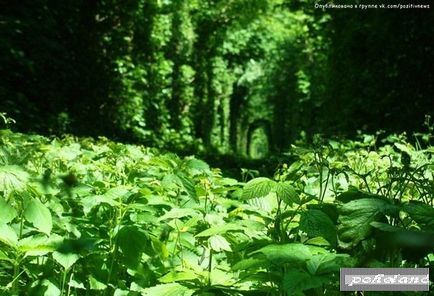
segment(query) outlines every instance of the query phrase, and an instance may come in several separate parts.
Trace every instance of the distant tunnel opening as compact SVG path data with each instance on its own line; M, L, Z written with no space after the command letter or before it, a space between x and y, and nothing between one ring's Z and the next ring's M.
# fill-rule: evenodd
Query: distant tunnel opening
M248 132L247 141L247 154L250 158L255 159L260 159L264 158L269 154L270 148L270 125L268 121L263 120L259 120L250 124Z

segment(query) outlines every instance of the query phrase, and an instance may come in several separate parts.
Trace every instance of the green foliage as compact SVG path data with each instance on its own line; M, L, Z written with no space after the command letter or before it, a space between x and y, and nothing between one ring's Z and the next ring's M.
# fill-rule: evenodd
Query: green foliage
M51 213L47 207L37 199L33 199L28 201L23 214L25 219L41 232L46 233L49 237L52 227L53 227Z
M60 135L67 133L96 137L103 135L114 139L145 144L188 154L200 152L232 154L260 159L285 150L305 130L309 138L315 133L354 135L359 130L374 132L378 128L390 131L413 131L418 128L423 114L433 115L430 107L434 90L432 72L428 65L433 64L434 47L425 36L433 32L432 14L420 18L415 14L405 15L405 23L401 14L391 15L385 10L369 15L347 10L338 11L315 9L309 1L256 0L210 1L171 1L141 0L121 4L113 0L92 1L78 0L61 4L46 0L36 0L24 3L12 2L5 4L1 11L0 62L3 66L0 70L0 124L21 131ZM414 102L415 108L407 108L409 98ZM3 112L17 120L16 124L7 116ZM382 52L391 53L386 58Z
M267 178L262 177L258 177L258 178L253 179L247 183L246 184L243 190L243 193L242 198L245 199L260 198L265 196L269 194L274 187L277 186L275 182Z
M29 176L27 172L20 167L15 165L5 165L0 167L0 187L1 191L16 191L24 188Z
M16 123L15 120L9 117L8 117L6 113L0 112L0 118L2 122L1 126L2 128L4 124L5 127L7 127L12 123Z
M238 295L260 294L277 295L322 295L338 290L340 267L389 267L430 266L433 254L432 148L417 149L401 136L390 137L384 145L375 149L371 137L365 136L363 141L329 141L313 148L294 146L289 152L296 160L290 165L282 164L273 178L257 177L245 183L223 177L220 172L199 159L162 153L155 149L116 143L104 138L97 140L69 137L48 139L0 130L1 135L0 232L0 289L3 294L62 295ZM409 155L403 163L402 151Z
M8 160L0 166L2 175L0 206L2 212L0 237L2 260L0 278L3 293L40 293L34 291L45 290L41 295L84 295L86 290L104 293L138 292L144 295L169 295L183 293L188 296L198 292L209 283L229 285L235 283L233 276L220 277L220 273L231 269L224 252L231 252L234 241L225 235L234 231L244 233L245 226L233 222L233 227L222 228L232 203L226 194L240 187L236 181L224 178L202 161L192 157L182 159L172 154L160 154L144 148L114 143L102 138L98 142L88 139L78 139L67 137L61 140L15 134L6 130L1 132L1 159ZM35 286L33 279L38 274L43 276ZM62 274L60 278L52 277L56 273ZM212 266L222 266L214 270ZM213 269L210 275L208 268Z
M367 237L371 229L370 223L382 218L385 213L389 210L389 206L388 202L380 199L359 199L346 203L341 209L341 220L340 237L342 241L346 242L350 241L356 244Z
M331 245L335 247L337 243L337 235L336 226L326 213L319 210L313 209L309 210L301 213L299 225L301 231L305 232L308 236L313 238L317 237L321 237L327 240Z

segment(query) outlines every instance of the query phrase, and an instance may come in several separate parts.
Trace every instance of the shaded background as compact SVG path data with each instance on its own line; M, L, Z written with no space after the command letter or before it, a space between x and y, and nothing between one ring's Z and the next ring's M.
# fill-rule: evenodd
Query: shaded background
M389 132L416 131L421 129L426 114L434 114L434 9L390 10L316 10L312 1L256 0L213 1L153 0L63 0L34 0L29 1L2 1L0 5L0 111L5 112L17 122L12 128L18 131L55 135L70 133L83 136L105 136L122 141L146 144L182 153L202 153L221 156L228 155L256 158L283 152L304 132L308 140L316 133L332 136L354 136L358 131L372 133L382 130Z

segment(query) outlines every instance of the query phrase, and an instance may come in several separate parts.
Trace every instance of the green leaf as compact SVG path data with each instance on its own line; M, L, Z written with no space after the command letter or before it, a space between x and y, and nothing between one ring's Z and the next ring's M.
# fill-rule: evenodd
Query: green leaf
M118 288L114 291L114 292L113 296L129 296L131 295L130 291L126 290L122 290Z
M291 206L293 203L300 204L300 200L299 196L293 187L290 183L291 182L279 182L281 183L277 183L275 190L276 190L277 197L284 201L287 205Z
M237 186L238 186L239 182L235 179L225 177L227 178L224 178L218 179L220 185L222 185L228 188L239 189Z
M307 234L311 238L315 237L320 236L326 239L332 246L336 246L337 240L337 232L336 227L331 219L326 214L319 210L313 209L302 212L301 211L299 228Z
M56 152L56 158L59 158L63 160L71 161L78 157L82 152L80 149L80 144L76 143L73 143L67 146L61 146L59 150L57 151Z
M395 226L385 223L379 222L373 221L375 222L371 222L370 225L375 228L384 232L398 232L404 230L400 227Z
M306 290L315 288L320 287L325 283L332 281L330 277L310 275L309 273L299 270L295 269L291 269L285 273L283 280L283 286L288 296L289 295L295 295Z
M98 206L102 204L106 204L112 206L110 207L114 207L118 205L119 203L111 198L104 195L91 195L93 196L88 196L82 199L81 204L82 204L84 213L87 215L91 212L93 208Z
M189 208L174 208L167 212L162 216L159 219L158 217L158 221L162 221L164 220L181 218L189 216L191 217L195 217L200 215L201 214L197 211L193 209Z
M169 207L171 208L176 206L174 204L164 200L162 196L155 195L151 195L146 197L148 205L157 206L162 206Z
M81 184L80 182L80 184L72 188L72 193L73 191L74 197L76 195L80 197L84 197L92 194L92 193L94 189L93 187L85 184Z
M81 289L85 290L86 288L83 283L76 280L72 278L69 282L68 285L70 287L76 289Z
M246 201L248 205L252 206L256 208L255 210L257 214L260 215L262 210L263 212L269 215L276 209L278 205L277 200L273 194L270 194L263 197L257 198L252 198ZM260 210L261 211L257 211L256 209Z
M400 150L402 152L406 152L404 153L411 154L415 149L409 144L405 144L407 145L400 143L394 143L394 146Z
M41 256L46 254L55 250L57 245L61 242L62 238L59 235L53 234L48 238L45 234L36 234L19 240L18 245L18 250L21 252L25 252L27 256Z
M91 275L89 275L88 279L89 281L90 289L95 290L103 290L107 288L107 285L98 280L94 277Z
M0 251L0 261L6 261L10 263L14 264L14 260L10 258L10 256L5 253L1 250Z
M209 165L205 162L201 160L195 158L191 158L186 161L186 165L189 169L192 175L194 176L204 174L209 174L211 173Z
M170 283L180 281L189 281L198 279L198 274L191 270L184 270L182 271L172 271L159 278L159 282L164 283Z
M267 259L274 264L279 265L291 262L294 263L302 263L311 258L313 254L318 253L322 253L327 252L323 249L318 247L310 246L298 243L292 243L281 245L273 244L269 245L251 253L251 255L260 253L264 254Z
M230 223L231 224L226 224L222 225L214 226L201 232L198 234L196 234L196 237L206 237L219 234L223 234L229 231L243 231L244 229L245 228L241 225Z
M243 189L242 199L244 200L263 197L269 194L274 187L276 186L276 182L267 178L263 177L259 177L251 180L247 183L245 185Z
M1 197L0 200L0 224L5 224L11 222L16 216L17 218L17 211L3 199Z
M4 224L0 224L0 242L1 242L11 247L16 248L18 241L18 237L16 233L13 228L12 228L8 225Z
M178 172L176 175L178 176L185 190L190 198L196 200L194 201L199 201L197 197L196 190L193 182L190 178L186 177L183 173Z
M392 206L389 201L383 199L373 198L364 198L351 201L345 204L341 209L339 219L341 223L338 228L339 239L345 242L350 242L353 246L365 238L370 234L372 227L370 223L374 221L379 221Z
M263 214L268 215L270 216L275 209L277 208L278 204L276 196L273 194L268 194L268 195L261 197L255 197L247 200L246 203L252 207L253 212L258 215L258 216Z
M349 255L345 254L326 253L322 254L318 254L311 257L306 263L307 270L313 275L318 275L331 273L335 272L339 272L341 267L351 267L353 264L352 259Z
M304 243L308 245L322 246L327 247L325 246L330 246L330 242L329 242L324 238L320 236L318 237L314 237L307 240Z
M170 284L165 284L157 285L153 287L144 289L142 289L141 294L143 296L157 296L155 295L162 296L189 296L193 295L194 291L194 290L188 288L176 283L168 283Z
M64 267L65 270L69 270L72 265L78 260L80 259L80 256L78 254L70 253L63 253L56 251L54 251L52 255L53 255L53 259L63 267Z
M180 187L182 187L182 182L177 174L168 174L164 176L161 182L161 184L164 188L168 189L172 189Z
M324 203L316 204L309 204L306 206L308 210L309 209L314 209L319 210L326 214L333 222L333 224L337 224L339 213L337 207L337 205L332 203L328 203L322 202Z
M125 263L130 267L135 268L141 260L141 256L146 246L149 246L147 237L145 233L135 226L125 226L118 232L117 237L118 246L122 252Z
M120 186L108 190L108 191L104 193L104 196L111 200L116 200L116 199L120 200L120 198L130 193L130 192L126 187Z
M248 258L237 262L233 267L232 265L232 270L236 271L239 270L253 270L257 268L266 268L271 265L269 261L265 259L253 258Z
M198 201L198 200L195 187L193 182L189 178L185 176L185 174L181 172L177 172L176 174L169 174L165 176L164 177L161 183L163 187L169 190L173 189L182 188L183 188L190 198L194 199L194 200Z
M231 247L228 241L223 237L219 235L214 235L209 238L209 241L211 249L217 252L226 251L232 251Z
M403 210L409 214L411 218L419 224L419 226L426 228L428 230L432 230L434 227L434 209L433 207L423 203L417 202L411 202L409 203L404 205Z
M18 166L14 165L8 165L4 166L0 166L0 191L10 191L14 190L18 191L24 189L28 181L29 177L28 173Z
M347 203L354 200L371 198L386 199L383 196L369 193L368 192L364 192L352 187L352 188L347 191L342 193L336 197L336 200L340 201L344 203Z
M48 280L44 279L41 285L47 288L43 290L45 290L43 296L60 296L61 294L61 292L59 288L52 282Z
M35 228L36 228L40 231L45 233L49 235L51 231L53 226L51 213L49 209L37 199L31 199L28 204L24 212L24 216L27 221L33 224Z

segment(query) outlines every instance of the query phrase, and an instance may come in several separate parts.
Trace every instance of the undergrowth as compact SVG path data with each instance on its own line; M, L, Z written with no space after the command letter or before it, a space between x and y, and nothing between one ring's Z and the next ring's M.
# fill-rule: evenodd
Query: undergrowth
M312 146L294 145L288 153L294 162L280 165L273 178L257 177L254 172L243 170L243 181L223 177L219 170L194 157L181 158L173 154L162 154L150 148L116 143L103 138L96 140L66 136L61 139L14 133L8 130L0 130L0 295L9 295L288 295L339 295L339 268L344 267L432 267L434 258L433 158L434 148L429 145L430 136L420 137L421 145L411 145L405 136L389 136L379 147L375 137L366 135L359 141L318 141ZM398 295L411 295L409 291Z

